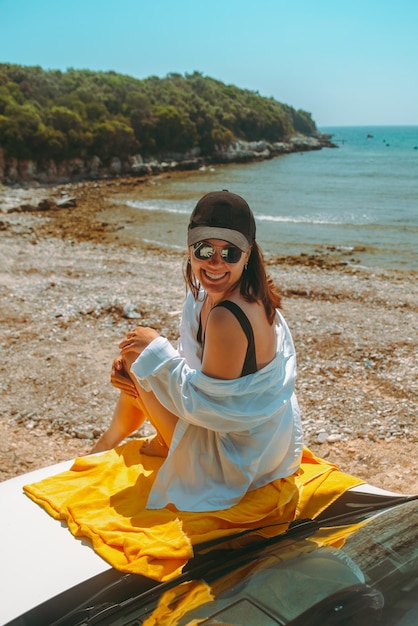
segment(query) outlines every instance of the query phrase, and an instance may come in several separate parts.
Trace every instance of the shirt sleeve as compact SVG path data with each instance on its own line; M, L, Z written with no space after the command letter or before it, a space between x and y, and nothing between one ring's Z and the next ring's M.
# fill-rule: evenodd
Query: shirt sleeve
M158 399L165 407L187 423L199 426L218 432L244 431L259 426L267 421L289 402L294 391L295 375L295 361L293 352L276 354L275 359L263 369L244 377L230 380L213 379L190 367L178 351L171 346L167 339L160 337L152 341L133 364L131 370L142 387L148 391L153 391Z

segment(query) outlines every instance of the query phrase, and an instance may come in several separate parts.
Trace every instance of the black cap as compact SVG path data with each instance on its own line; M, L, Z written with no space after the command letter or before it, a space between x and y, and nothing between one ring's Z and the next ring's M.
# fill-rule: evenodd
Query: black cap
M188 230L188 246L209 239L222 239L235 245L245 252L255 241L256 228L254 216L247 202L240 196L225 190L217 192L211 192L202 197L198 202L190 218Z

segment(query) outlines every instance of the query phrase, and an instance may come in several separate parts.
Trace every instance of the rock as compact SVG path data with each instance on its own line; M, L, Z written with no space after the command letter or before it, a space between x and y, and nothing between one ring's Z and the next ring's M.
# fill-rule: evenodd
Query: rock
M72 208L77 206L77 201L76 197L63 196L62 198L55 200L55 205L60 208Z
M294 151L306 151L317 150L321 149L321 141L316 137L312 137L298 136L290 139L289 143L292 147Z
M37 163L32 160L22 160L18 162L18 173L20 181L25 182L30 181L36 179L37 171Z
M73 429L72 434L75 437L79 439L94 439L93 428L88 425L84 427L80 426L79 426Z
M10 184L14 183L19 182L18 161L16 158L10 158L6 160L5 167L5 172L4 181L0 181L1 182L6 182Z
M322 444L328 441L328 435L326 431L320 431L317 435L315 442L319 444Z
M57 207L56 202L50 199L43 199L38 203L37 208L38 210L42 211L46 211Z
M93 156L87 163L88 175L90 179L96 179L100 177L101 159L97 156Z
M114 175L120 175L122 172L122 164L121 160L117 157L113 157L110 162L109 171Z
M123 308L123 317L127 318L128 319L139 319L141 316L141 314L137 312L134 305L130 303Z
M334 443L342 440L343 438L344 437L340 434L335 433L330 435L329 435L326 440L329 443Z

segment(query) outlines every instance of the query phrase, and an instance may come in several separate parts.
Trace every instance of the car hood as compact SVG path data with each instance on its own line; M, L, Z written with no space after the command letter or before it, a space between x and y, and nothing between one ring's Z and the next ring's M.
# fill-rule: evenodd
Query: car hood
M41 603L86 580L111 568L86 542L75 540L66 526L45 513L44 509L34 503L23 492L23 486L70 469L73 461L67 461L13 478L0 484L0 501L1 505L0 528L0 536L3 537L2 553L2 602L0 602L0 624L4 624Z

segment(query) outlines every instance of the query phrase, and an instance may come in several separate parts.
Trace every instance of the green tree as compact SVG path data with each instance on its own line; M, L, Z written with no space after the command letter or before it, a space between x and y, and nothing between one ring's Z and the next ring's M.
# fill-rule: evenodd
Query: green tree
M36 152L37 160L55 159L59 161L71 155L70 154L68 142L68 137L60 131L45 125L41 124L34 135L33 140L33 145Z
M295 130L300 133L304 135L310 136L315 134L317 130L314 121L313 121L310 113L304 111L299 109L300 110L295 111L292 117Z
M7 153L22 159L28 159L33 158L35 145L34 138L42 123L42 118L37 109L32 105L28 103L21 105L14 103L6 105L4 113L0 121L0 145L5 149Z
M156 106L153 111L155 119L155 128L154 132L155 140L155 144L159 151L163 153L172 151L177 152L182 152L192 148L196 145L197 134L195 126L186 114L180 111L174 106L169 105L165 106Z
M233 139L278 141L288 139L294 132L312 136L318 131L310 114L302 110L296 110L271 98L266 98L253 91L240 89L196 72L184 75L172 73L163 78L152 76L143 80L111 72L96 72L88 70L46 71L39 67L25 67L13 64L0 64L0 144L6 156L38 159L40 155L63 159L73 156L99 155L103 160L116 156L123 158L140 150L144 157L172 152L182 153L199 145L203 155L211 155L218 148L229 144Z
M132 128L123 121L117 119L113 119L98 124L93 128L91 146L89 152L93 155L99 155L104 161L118 155L121 158L125 158L131 154L134 154L138 149L138 145Z

